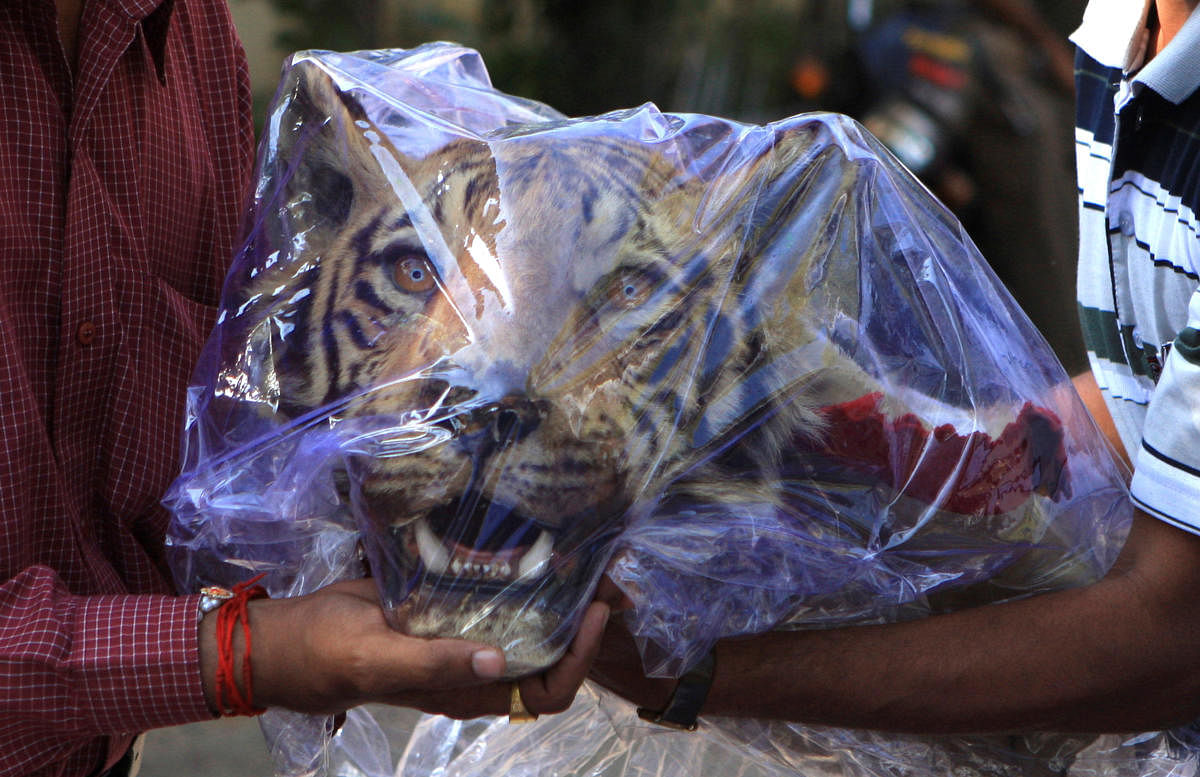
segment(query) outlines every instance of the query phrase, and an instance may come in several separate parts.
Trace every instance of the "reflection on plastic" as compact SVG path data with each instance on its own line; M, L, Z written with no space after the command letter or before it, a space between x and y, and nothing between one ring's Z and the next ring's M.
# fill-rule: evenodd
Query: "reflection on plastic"
M231 583L262 570L274 596L296 594L368 571L378 582L391 624L412 633L479 639L503 647L514 675L538 671L560 657L605 569L637 604L630 621L650 673L678 676L722 637L779 629L906 618L1088 582L1103 574L1118 550L1130 515L1121 473L1047 346L1000 286L954 219L862 128L840 115L805 115L761 127L643 107L579 120L493 90L475 52L439 43L409 51L305 52L289 59L263 136L246 237L226 285L220 317L190 391L183 473L168 495L172 562L182 588ZM898 738L867 739L745 722L712 722L690 747L728 741L743 761L728 773L792 773L835 762L844 773L883 774L915 744ZM347 774L384 774L400 737L360 711L335 738L316 720L273 712L265 720L282 774L319 774L343 757ZM611 751L611 732L568 738L582 760L563 772L544 764L548 751L510 730L427 720L409 743L404 773L421 774L425 756L472 747L471 763L492 763L493 771L474 771L454 757L451 773L568 773ZM947 740L927 744L948 764L1026 764L1044 750ZM590 695L592 724L610 723L618 702ZM615 754L606 774L658 774ZM1085 739L1064 746L1066 763L1091 744ZM567 715L531 728L573 724Z

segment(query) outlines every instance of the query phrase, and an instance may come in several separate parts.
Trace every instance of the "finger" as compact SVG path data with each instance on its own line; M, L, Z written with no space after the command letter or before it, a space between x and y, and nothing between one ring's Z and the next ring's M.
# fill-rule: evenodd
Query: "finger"
M585 678L599 651L601 639L611 610L605 602L593 602L585 612L578 632L560 661L543 673L520 681L522 698L527 708L534 713L554 713L563 711L568 707Z
M606 575L602 576L595 595L594 600L608 604L612 611L617 612L633 608L633 603L617 585Z
M547 671L543 676L547 685L553 687L561 680L568 684L572 682L579 683L597 656L611 610L608 604L601 602L593 602L585 612L578 631L561 660Z
M389 678L385 686L393 692L409 690L431 691L475 685L496 681L505 671L505 661L502 652L493 647L461 640L416 638L397 632L386 637L385 644L375 659L381 664L381 672Z

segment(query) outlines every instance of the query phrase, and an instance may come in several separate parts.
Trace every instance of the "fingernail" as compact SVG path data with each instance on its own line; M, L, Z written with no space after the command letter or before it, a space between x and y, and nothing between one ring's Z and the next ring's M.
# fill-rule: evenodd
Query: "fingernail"
M504 660L502 654L495 650L478 650L472 656L472 668L477 677L484 679L495 679L501 676L504 668Z

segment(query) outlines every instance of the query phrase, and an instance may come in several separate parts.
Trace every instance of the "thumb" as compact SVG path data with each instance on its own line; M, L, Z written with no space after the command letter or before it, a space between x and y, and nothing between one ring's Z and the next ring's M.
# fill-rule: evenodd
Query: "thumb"
M611 580L607 573L601 577L593 600L607 604L612 612L619 612L633 608L633 602L619 586Z
M393 687L397 690L436 690L473 685L494 681L503 675L506 665L502 652L496 648L478 643L452 639L427 639L402 635L397 636L403 642L401 650L390 650L393 675Z
M471 657L471 666L476 679L483 681L490 681L498 679L504 674L506 662L503 653L499 650L489 647L483 647L473 650Z

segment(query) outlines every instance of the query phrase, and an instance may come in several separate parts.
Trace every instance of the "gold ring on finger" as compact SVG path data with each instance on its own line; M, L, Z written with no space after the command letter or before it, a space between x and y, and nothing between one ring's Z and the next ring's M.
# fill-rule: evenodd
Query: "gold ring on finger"
M537 714L530 711L524 703L521 695L519 683L515 681L510 684L510 706L508 718L510 723L525 723L534 721L538 718Z

